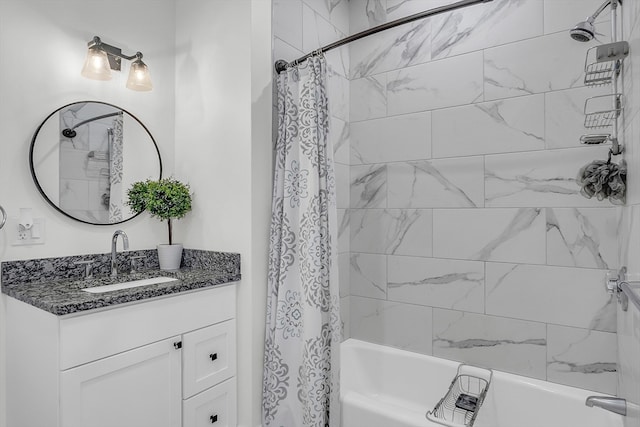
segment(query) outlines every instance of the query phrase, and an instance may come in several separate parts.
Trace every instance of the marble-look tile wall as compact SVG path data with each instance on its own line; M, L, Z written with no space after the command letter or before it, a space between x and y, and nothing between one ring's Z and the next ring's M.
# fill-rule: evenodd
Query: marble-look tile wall
M350 235L350 308L351 336L411 350L601 392L616 393L616 304L604 287L605 273L620 266L618 239L620 208L581 196L576 179L579 168L595 159L606 159L608 147L582 147L578 138L585 133L583 107L586 97L609 93L610 88L584 87L583 70L586 50L597 43L577 43L568 36L569 29L600 6L601 0L496 0L399 27L352 43L349 48L350 108L350 176L348 224ZM349 1L350 33L450 2L444 0L353 0ZM609 12L607 8L597 27L602 43L610 39ZM631 96L626 114L639 111L640 94ZM640 123L627 127L627 139L640 134ZM630 197L640 204L640 191ZM629 82L624 90L640 90ZM633 223L640 233L639 214ZM640 235L634 241L640 255ZM624 73L634 73L632 64Z
M640 274L640 192L635 185L640 167L640 26L640 1L626 1L623 8L622 36L631 42L631 57L625 61L623 138L629 170L628 207L622 208L580 196L575 178L579 168L592 160L606 158L607 147L582 147L577 139L585 132L583 106L587 97L609 93L610 88L585 87L581 79L586 49L596 44L571 41L566 31L601 5L601 0L496 0L380 33L329 53L329 91L338 188L340 273L344 335L607 393L626 390L634 402L640 401L634 382L616 381L616 304L603 288L605 273L626 264L632 272ZM447 0L274 0L274 59L291 60L342 37L417 12L452 2ZM625 358L627 348L638 343L619 340L620 367L633 378L640 376L639 363ZM609 41L609 9L597 19L600 42ZM638 337L627 321L625 336Z
M628 267L628 280L640 280L640 176L639 172L640 164L640 1L623 2L622 37L630 43L630 56L625 60L622 86L625 99L625 109L623 113L623 132L625 144L625 158L628 164L627 189L627 205L621 211L619 226L619 255L621 264ZM627 427L640 425L640 417L638 409L640 405L640 313L630 304L627 312L618 309L618 367L620 371L618 377L618 395L628 400L630 410L624 420Z

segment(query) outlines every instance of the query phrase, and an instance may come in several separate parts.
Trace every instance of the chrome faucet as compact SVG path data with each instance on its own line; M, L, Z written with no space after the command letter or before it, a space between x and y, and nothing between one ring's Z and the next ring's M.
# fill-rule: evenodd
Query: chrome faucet
M602 396L588 396L585 402L586 406L591 407L595 406L602 408L611 412L625 416L627 412L626 407L626 399L614 397Z
M121 235L123 242L123 249L128 251L129 247L128 237L125 232L121 230L116 230L112 236L111 255L111 277L117 277L117 264L116 262L117 248L116 248L118 236Z

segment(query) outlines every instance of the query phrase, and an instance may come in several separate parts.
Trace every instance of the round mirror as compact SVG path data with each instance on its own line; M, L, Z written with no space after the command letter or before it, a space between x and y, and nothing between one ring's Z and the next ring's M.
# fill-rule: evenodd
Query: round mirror
M98 225L118 224L136 216L126 204L126 193L133 182L162 178L162 163L156 142L146 127L134 116L122 108L104 102L86 101L66 105L52 112L37 129L32 140L30 150L30 163L31 173L38 190L53 207L65 215L81 222Z

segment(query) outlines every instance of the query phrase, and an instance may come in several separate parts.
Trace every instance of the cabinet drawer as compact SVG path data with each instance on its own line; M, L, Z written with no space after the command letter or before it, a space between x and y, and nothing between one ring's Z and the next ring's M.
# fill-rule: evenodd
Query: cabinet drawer
M236 367L236 357L235 344L236 338L235 321L233 319L188 333L183 335L183 397L188 398L235 375Z
M183 408L183 427L236 427L236 381L234 377L224 382L184 401Z
M133 304L102 311L60 319L60 369L63 370L167 338L233 318L235 314L235 286L222 286Z

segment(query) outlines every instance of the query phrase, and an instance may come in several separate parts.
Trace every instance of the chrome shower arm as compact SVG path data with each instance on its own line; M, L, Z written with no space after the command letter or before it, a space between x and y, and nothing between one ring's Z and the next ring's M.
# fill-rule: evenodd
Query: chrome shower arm
M592 15L587 18L587 22L593 23L598 16L602 13L607 6L611 5L613 7L611 8L616 8L619 2L620 4L622 0L606 0Z

